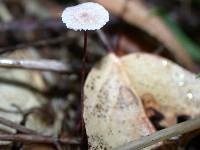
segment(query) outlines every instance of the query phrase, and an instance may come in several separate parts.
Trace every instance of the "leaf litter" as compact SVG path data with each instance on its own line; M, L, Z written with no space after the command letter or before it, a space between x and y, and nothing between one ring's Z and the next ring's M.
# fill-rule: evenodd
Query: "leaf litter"
M104 57L92 70L89 74L86 81L84 91L85 89L84 116L90 149L112 149L131 141L155 132L155 129L147 116L148 114L144 108L150 107L149 101L152 104L152 108L157 110L162 116L159 123L165 127L172 125L178 122L176 116L185 115L194 118L199 116L200 112L199 108L200 104L199 97L200 82L195 75L167 59L154 55L143 53L133 53L119 58L113 54L110 54ZM152 147L148 147L147 149L152 149ZM146 100L146 107L145 104L145 98ZM141 99L143 99L143 105Z

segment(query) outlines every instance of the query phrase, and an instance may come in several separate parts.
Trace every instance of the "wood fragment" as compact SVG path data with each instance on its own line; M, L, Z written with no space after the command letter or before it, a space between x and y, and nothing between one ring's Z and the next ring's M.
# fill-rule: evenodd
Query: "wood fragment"
M0 117L0 124L4 125L17 130L18 131L22 132L20 133L31 134L39 134L37 132L27 128L23 126L13 122L2 117Z
M4 3L5 2L0 1L0 18L1 18L3 22L8 22L14 19L13 18L13 17Z
M148 136L145 136L139 139L132 142L130 142L115 149L116 150L139 150L146 147L150 146L156 143L173 137L176 136L192 131L200 128L200 118L196 118L198 119L194 119L177 124L170 127L156 132Z
M22 59L24 60L16 59L0 58L0 67L3 68L16 68L25 69L34 70L47 71L61 73L67 73L71 72L71 67L68 66L62 63L55 60L42 59L38 60L28 60Z
M61 143L62 144L66 144L75 145L80 144L79 139L71 139L65 138L59 139L52 137L38 135L34 135L28 134L30 135L24 134L0 134L0 140L5 141L13 141L17 142L17 141L25 143L33 143L50 144L55 144L55 142Z
M46 46L47 45L57 44L65 41L67 37L66 35L64 35L54 38L47 39L33 42L27 43L18 44L14 46L11 46L0 48L0 55L8 52L12 52L19 49L22 49L30 47Z

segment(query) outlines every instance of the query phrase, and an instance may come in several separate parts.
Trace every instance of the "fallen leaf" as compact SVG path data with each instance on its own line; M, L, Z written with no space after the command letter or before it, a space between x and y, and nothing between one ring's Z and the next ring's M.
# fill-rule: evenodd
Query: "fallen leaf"
M162 108L160 109L170 109L176 116L181 115L187 115L193 117L200 115L200 98L199 100L200 94L200 80L196 78L196 75L179 66L171 61L154 55L142 53L137 53L125 56L120 59L126 73L130 80L132 87L136 90L137 94L141 97L146 94L151 94L158 103Z
M4 118L19 124L23 118L23 114L19 112L19 110L26 111L36 107L41 110L42 110L45 105L48 101L41 93L45 90L45 85L43 81L42 75L39 71L35 71L16 69L10 69L0 68L0 98L1 96L0 103L0 116ZM50 118L55 120L48 123L40 113L38 114L34 112L29 115L25 124L27 128L30 128L34 130L43 134L57 136L61 128L61 122L63 116L60 111L55 111L50 115L54 114L55 117L49 116L47 112L53 110L53 107L46 107L45 114L48 120ZM25 58L27 59L38 58L34 50L29 49L27 50L19 50L6 57L11 58L17 58L21 59ZM0 124L0 132L8 132L14 133L17 131L6 126ZM6 142L0 141L0 145L4 144L8 144L11 142ZM43 113L44 115L44 110Z
M36 92L36 89L41 90L43 89L44 85L41 75L37 72L33 72L25 70L0 68L0 98L1 96L0 104L0 108L6 111L0 111L0 116L10 120L17 123L20 123L23 118L23 115L19 113L16 113L18 110L19 107L21 110L26 110L30 109L34 107L40 107L43 102L44 104L45 100L41 95ZM29 58L33 57L31 53L28 51L22 50L14 53L13 53L7 57L12 58L25 58L25 57ZM11 132L15 132L15 130L13 130L5 126L1 125L0 124L0 128L2 132L4 131Z
M85 93L84 110L84 117L90 149L112 149L142 136L145 136L154 132L155 131L148 119L146 115L151 116L154 112L152 111L144 110L143 106L147 109L152 108L163 115L163 120L161 119L160 125L169 126L175 124L179 115L187 115L194 118L200 114L200 99L199 101L200 93L199 91L200 87L200 82L194 74L184 69L171 61L161 57L149 54L141 53L135 53L119 58L113 54L110 54L104 58L92 69L87 78L84 89ZM143 105L141 101L140 96L143 100Z
M91 149L112 149L116 147L138 138L142 136L149 135L155 131L147 117L145 113L140 99L133 88L132 89L131 83L120 61L114 54L111 54L106 57L98 64L94 67L88 76L85 85L84 117L89 144Z
M170 126L174 124L176 124L177 120L177 116L175 115L174 114L173 110L167 107L165 107L161 106L159 102L155 99L153 95L149 94L145 94L141 96L141 97L145 111L148 117L151 121L156 129L159 130Z

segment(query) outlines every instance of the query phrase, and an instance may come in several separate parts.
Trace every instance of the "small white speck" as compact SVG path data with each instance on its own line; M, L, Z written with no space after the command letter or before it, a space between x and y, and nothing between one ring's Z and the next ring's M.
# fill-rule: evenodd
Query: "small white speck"
M179 72L175 72L172 77L175 83L179 86L180 86L180 87L185 85L185 75L184 74Z
M119 63L119 59L117 57L113 57L113 59L115 63Z
M191 100L192 98L193 100L193 94L190 92L187 93L187 98Z
M185 74L179 74L180 81L181 80L183 80L185 76L183 75Z
M162 64L165 68L168 64L168 61L167 60L163 60L162 63Z
M182 87L183 85L184 87L185 82L181 81L178 83L178 86Z

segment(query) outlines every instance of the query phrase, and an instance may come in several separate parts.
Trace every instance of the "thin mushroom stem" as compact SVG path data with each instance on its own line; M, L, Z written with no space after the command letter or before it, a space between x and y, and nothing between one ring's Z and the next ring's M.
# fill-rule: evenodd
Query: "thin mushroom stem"
M83 107L84 97L84 87L86 67L87 50L87 31L88 30L84 31L84 46L82 54L82 60L81 75L81 124L82 138L82 142L84 145L85 141L84 143L85 139L85 128L83 116L83 112L84 106Z

